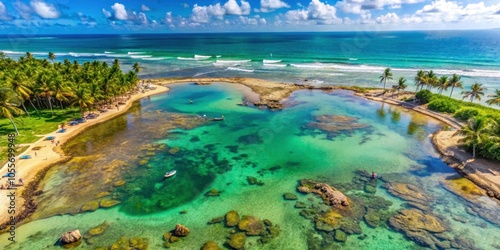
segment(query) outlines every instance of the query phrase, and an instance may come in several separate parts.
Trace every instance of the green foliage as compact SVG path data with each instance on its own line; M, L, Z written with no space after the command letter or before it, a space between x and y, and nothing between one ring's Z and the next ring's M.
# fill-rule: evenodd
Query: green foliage
M465 121L471 118L479 116L484 116L484 112L476 108L468 107L464 107L462 108L461 108L457 111L454 113L454 117L459 119Z
M421 104L425 104L431 101L432 97L433 97L433 93L429 90L422 90L416 93L416 97L420 102Z
M428 108L434 111L449 113L454 113L459 109L459 105L450 99L446 100L448 99L437 98L439 99L432 100L428 105Z

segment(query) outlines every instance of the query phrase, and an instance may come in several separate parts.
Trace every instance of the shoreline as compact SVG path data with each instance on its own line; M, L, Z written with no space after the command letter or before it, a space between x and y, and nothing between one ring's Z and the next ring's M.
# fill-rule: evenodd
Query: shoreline
M119 110L113 109L101 114L95 119L87 120L85 123L73 126L68 126L65 133L57 133L57 130L42 136L38 141L31 143L28 149L16 156L16 184L20 177L23 179L25 184L19 187L15 190L16 196L15 202L17 223L19 223L19 215L24 215L20 218L24 220L26 210L28 205L32 206L32 204L26 204L26 198L24 193L29 189L33 189L32 182L37 181L36 177L38 173L43 171L56 163L64 161L69 158L62 152L61 147L65 142L84 131L90 127L108 120L126 112L131 107L133 102L149 96L167 92L169 89L163 86L154 85L156 89L132 95L130 99L126 101L125 105L121 105ZM9 197L3 194L0 198L0 231L5 224L9 222L11 216L8 212ZM55 136L55 140L60 142L59 146L57 146L49 140L44 139L49 136ZM7 169L7 163L0 168L0 173L3 177ZM33 156L29 159L23 160L19 157L29 154ZM41 147L41 149L36 151L37 156L32 155L36 152L32 150L35 147ZM5 179L1 178L0 182L4 185ZM7 193L8 189L4 189L5 193ZM29 190L33 192L37 190Z
M91 120L84 124L78 125L74 127L68 127L68 131L63 134L59 134L55 131L45 135L39 140L31 144L29 148L17 157L25 154L31 150L34 146L43 146L42 150L37 151L40 155L31 159L18 161L17 167L25 165L22 170L16 173L22 176L25 180L26 185L16 191L20 194L29 187L35 192L37 184L34 182L34 187L31 185L38 173L58 162L66 160L69 157L64 155L59 146L56 146L49 141L43 139L48 136L56 136L56 140L60 141L61 145L87 128L110 119L127 111L131 106L133 102L142 98L169 91L166 85L180 83L194 83L198 85L204 85L217 82L221 82L234 84L238 84L249 87L260 99L258 102L254 102L254 106L266 106L271 109L283 109L282 101L287 98L296 90L321 90L328 91L344 89L353 91L356 88L339 86L317 86L293 84L286 84L282 82L276 82L252 78L238 78L169 78L147 79L158 88L157 89L135 95L127 101L125 105L121 107L119 111L111 110L103 114L97 119ZM441 142L438 141L439 133L443 131L437 131L432 136L432 142L435 147L442 155L445 163L456 170L460 174L469 179L478 186L487 191L490 186L496 187L499 189L489 188L488 196L500 199L500 178L488 184L488 180L485 176L479 175L473 175L476 167L467 163L464 168L457 167L456 163L461 161L454 156L446 153L446 149ZM416 105L387 97L375 97L369 93L367 94L354 91L354 95L373 101L381 102L406 108L422 114L429 118L436 119L457 129L461 128L462 124L455 120L444 115L436 113ZM9 219L7 212L7 196L2 196L0 200L2 211L0 215L0 225L4 225ZM17 204L20 212L29 209L23 197L18 199ZM456 141L450 146L455 147L459 150L458 143ZM500 174L500 168L497 164L489 162L492 166L496 166ZM5 171L5 166L0 169L2 176ZM484 164L476 159L475 164ZM43 156L48 158L42 161ZM40 154L45 151L47 154ZM467 168L467 172L462 170ZM453 131L444 131L453 133ZM23 170L26 175L23 175Z

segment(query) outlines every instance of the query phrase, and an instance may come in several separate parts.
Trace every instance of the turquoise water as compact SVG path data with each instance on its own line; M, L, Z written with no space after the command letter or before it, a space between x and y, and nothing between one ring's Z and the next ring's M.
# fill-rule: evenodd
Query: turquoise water
M134 62L139 62L143 67L143 71L139 73L142 78L157 77L253 77L292 83L302 83L306 78L309 84L320 85L341 85L382 86L377 79L386 67L392 67L395 79L387 84L396 84L397 79L402 76L408 79L409 89L414 89L413 79L418 69L428 70L433 69L437 75L461 75L465 89L476 82L481 83L487 88L486 95L499 88L500 76L500 30L481 30L479 31L423 31L401 32L348 32L326 33L258 33L236 34L160 34L126 35L76 35L32 36L0 36L0 50L10 57L17 58L27 51L32 52L35 57L46 58L49 51L54 52L58 61L69 60L83 62L97 59L111 62L116 58L120 60L124 69L128 70ZM460 91L455 91L455 98L461 98Z
M320 200L312 195L303 195L296 192L298 179L309 178L327 182L337 187L353 199L373 199L377 196L392 202L386 213L393 213L407 206L404 201L388 193L381 180L376 183L376 194L369 194L352 186L353 179L358 177L357 170L374 171L388 179L415 184L433 198L430 211L444 220L449 227L447 234L473 240L473 246L479 249L495 249L495 238L499 231L498 227L479 216L467 213L467 202L443 188L443 184L456 177L454 171L442 162L429 141L429 135L440 128L441 124L409 111L356 97L346 90L329 93L318 91L297 91L286 101L287 109L276 111L236 105L244 98L245 88L230 84L217 83L207 86L184 84L173 85L168 93L140 100L125 114L89 129L63 147L74 157L71 161L53 167L42 183L43 194L36 198L39 208L32 221L18 228L17 235L18 243L4 249L58 249L53 245L61 233L78 228L82 233L106 221L111 225L101 236L96 236L92 242L85 241L76 249L90 249L111 244L122 237L148 237L150 249L162 249L162 235L180 223L191 229L190 235L173 245L175 249L198 249L205 242L212 240L222 245L231 231L220 224L206 225L210 220L232 210L261 219L268 219L281 228L279 236L264 244L258 242L258 237L248 237L246 249L318 249L312 238L317 238L322 249L338 248L349 249L420 249L421 247L383 223L375 228L368 227L363 220L359 223L364 239L355 234L348 236L347 242L326 246L324 234L316 230L311 221L299 215L300 209L294 208L295 201L283 201L283 193L295 193L304 204L321 204ZM349 120L347 128L328 132L317 129L310 124L322 115L334 115L337 120ZM100 199L116 200L122 202L114 207L80 214L81 205ZM496 206L495 202L479 195L477 203L486 206ZM198 118L204 114L208 117L226 117L222 123ZM163 174L172 169L178 170L175 177L165 180ZM248 185L247 176L254 177L264 185ZM213 189L217 189L221 196L211 197L203 195ZM7 234L0 236L0 246L7 245ZM102 198L97 198L101 192L110 192ZM456 221L457 216L468 223ZM116 185L123 179L124 185Z

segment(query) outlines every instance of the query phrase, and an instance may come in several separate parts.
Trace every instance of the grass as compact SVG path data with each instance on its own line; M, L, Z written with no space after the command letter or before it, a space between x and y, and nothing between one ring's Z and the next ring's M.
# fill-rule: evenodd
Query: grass
M20 135L16 136L15 145L32 143L40 139L45 134L55 131L58 127L59 124L67 122L76 118L80 118L80 113L78 108L70 108L62 110L58 109L54 111L54 115L48 110L40 111L41 119L34 111L30 112L31 118L26 115L15 119ZM0 162L3 163L7 161L8 139L7 135L10 133L16 133L9 119L4 118L0 120ZM27 146L16 146L16 151L18 154L26 150Z

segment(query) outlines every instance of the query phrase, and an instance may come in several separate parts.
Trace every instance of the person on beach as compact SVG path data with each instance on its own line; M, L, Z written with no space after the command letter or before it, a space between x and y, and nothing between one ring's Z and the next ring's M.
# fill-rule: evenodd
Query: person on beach
M35 157L37 157L37 152L34 152Z
M373 180L377 179L377 174L376 173L372 171L372 176L371 174L372 178L373 179L375 179Z

